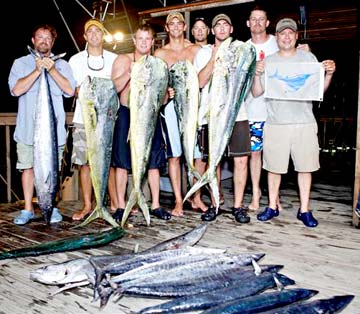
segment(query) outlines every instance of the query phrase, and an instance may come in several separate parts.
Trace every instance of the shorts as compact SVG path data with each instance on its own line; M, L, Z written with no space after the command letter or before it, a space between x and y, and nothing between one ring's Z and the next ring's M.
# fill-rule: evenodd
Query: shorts
M263 168L271 172L281 174L287 173L288 169L290 156L291 156L295 170L299 172L312 172L316 171L320 168L319 155L319 146L317 133L318 131L317 123L306 124L284 125L272 125L266 123L264 129Z
M263 130L265 122L266 121L251 121L253 122L249 122L250 131L251 149L252 153L254 151L262 151L263 147Z
M18 142L16 145L17 153L17 160L16 169L20 170L29 169L33 168L33 145L29 145ZM59 172L61 169L62 161L64 149L65 149L65 145L60 145L62 146L58 146L58 156Z
M71 159L72 165L82 166L83 165L87 165L88 163L86 152L86 135L85 128L83 124L74 124L73 132L72 137L73 135L73 146Z
M250 139L249 124L247 120L245 121L237 121L234 126L232 134L227 148L224 154L230 157L235 157L250 156ZM195 152L197 148L201 153L201 158L205 161L208 157L209 150L208 145L208 125L203 125L198 136L197 147L195 150ZM194 156L195 159L199 157Z
M112 167L120 168L124 169L131 170L131 161L130 142L128 141L128 137L130 125L130 111L128 107L121 105L118 110L117 117L115 124L113 142L112 157L112 161L111 163ZM166 165L165 147L164 140L162 134L161 124L160 119L158 119L153 138L148 165L148 169L160 169Z
M163 128L165 134L166 148L166 152L167 158L172 157L180 157L182 154L182 146L180 137L180 133L178 123L178 118L174 106L174 102L170 101L169 103L162 107L161 112L161 120Z

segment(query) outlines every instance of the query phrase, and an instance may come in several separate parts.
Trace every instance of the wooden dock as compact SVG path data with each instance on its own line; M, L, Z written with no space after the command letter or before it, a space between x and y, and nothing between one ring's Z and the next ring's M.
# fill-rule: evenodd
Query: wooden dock
M250 213L252 222L243 226L235 222L230 212L232 204L231 179L222 181L226 199L221 215L209 227L207 232L197 245L216 248L223 248L235 253L246 252L262 252L266 254L260 264L281 264L285 266L281 272L296 281L296 287L319 290L319 294L313 298L325 298L337 295L351 294L356 296L352 303L341 313L350 314L360 314L360 299L358 295L360 288L360 233L352 224L352 193L351 188L339 185L334 186L318 183L313 184L311 199L315 217L319 220L319 226L314 229L307 228L295 218L299 202L294 184L289 183L281 192L281 200L284 208L279 217L265 223L257 221L255 212ZM65 261L79 257L88 257L94 255L122 254L133 251L137 244L141 250L188 231L200 222L200 213L186 209L185 216L180 218L174 217L169 221L163 221L153 218L149 227L145 225L144 219L140 213L129 218L126 233L120 240L99 248L0 261L0 313L35 313L39 314L70 313L100 313L99 302L92 302L92 289L88 287L75 288L51 297L49 295L55 287L35 283L29 279L29 272L39 267ZM73 229L75 223L71 221L72 213L80 208L80 202L59 202L60 211L64 214L64 222L46 227L38 211L39 218L24 226L16 226L11 222L19 209L19 204L3 204L0 208L0 250L6 250L23 247L52 240L103 230L110 227L103 221L95 221L83 228ZM101 313L128 313L163 301L160 300L130 297L124 297L118 301L111 299ZM165 193L160 197L164 207L170 206L171 197ZM249 200L249 194L246 194L246 204ZM261 205L266 205L264 196Z

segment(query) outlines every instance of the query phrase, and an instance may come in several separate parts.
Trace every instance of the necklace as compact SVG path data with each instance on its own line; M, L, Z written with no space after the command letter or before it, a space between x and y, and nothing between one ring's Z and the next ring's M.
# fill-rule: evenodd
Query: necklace
M102 53L101 55L102 61L100 66L99 63L100 62L95 62L96 64L96 66L91 66L89 60L90 59L91 59L88 50L87 53L87 65L89 69L95 71L99 71L103 69L105 65L104 57ZM94 56L92 59L93 60L95 60Z

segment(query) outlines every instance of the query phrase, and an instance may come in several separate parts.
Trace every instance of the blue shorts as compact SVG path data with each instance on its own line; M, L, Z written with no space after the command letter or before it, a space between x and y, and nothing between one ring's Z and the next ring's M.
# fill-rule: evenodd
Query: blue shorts
M169 103L162 107L161 111L161 118L164 131L166 139L166 151L167 157L180 157L182 154L182 146L181 142L177 115L175 110L173 101L170 101Z
M263 130L265 123L265 121L258 121L260 122L253 121L249 122L250 131L251 145L251 151L262 151L263 149Z
M121 105L118 110L117 117L115 124L113 141L112 158L112 162L111 164L113 167L131 170L131 160L130 143L128 140L128 136L130 125L130 111L128 107ZM160 119L158 119L152 143L152 146L148 165L148 169L158 169L164 167L166 163L165 151L165 147L164 140L162 134Z

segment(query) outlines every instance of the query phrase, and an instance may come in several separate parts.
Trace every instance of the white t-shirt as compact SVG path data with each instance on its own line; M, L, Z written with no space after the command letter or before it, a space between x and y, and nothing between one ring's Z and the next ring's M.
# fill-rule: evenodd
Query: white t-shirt
M262 95L258 97L254 98L250 91L245 100L245 105L249 121L252 122L266 121L267 115L267 109L266 100ZM257 44L253 43L250 38L247 42L252 44L256 50L257 60L260 60L260 52L264 53L264 58L278 51L278 47L275 36L270 34L268 39L265 43Z
M76 81L76 85L78 88L87 76L94 77L98 77L111 79L112 66L117 54L103 49L103 56L88 56L87 50L83 50L74 55L69 59L69 63L72 69L74 77ZM85 123L83 121L81 105L78 98L76 102L75 110L73 118L73 123L81 124Z

